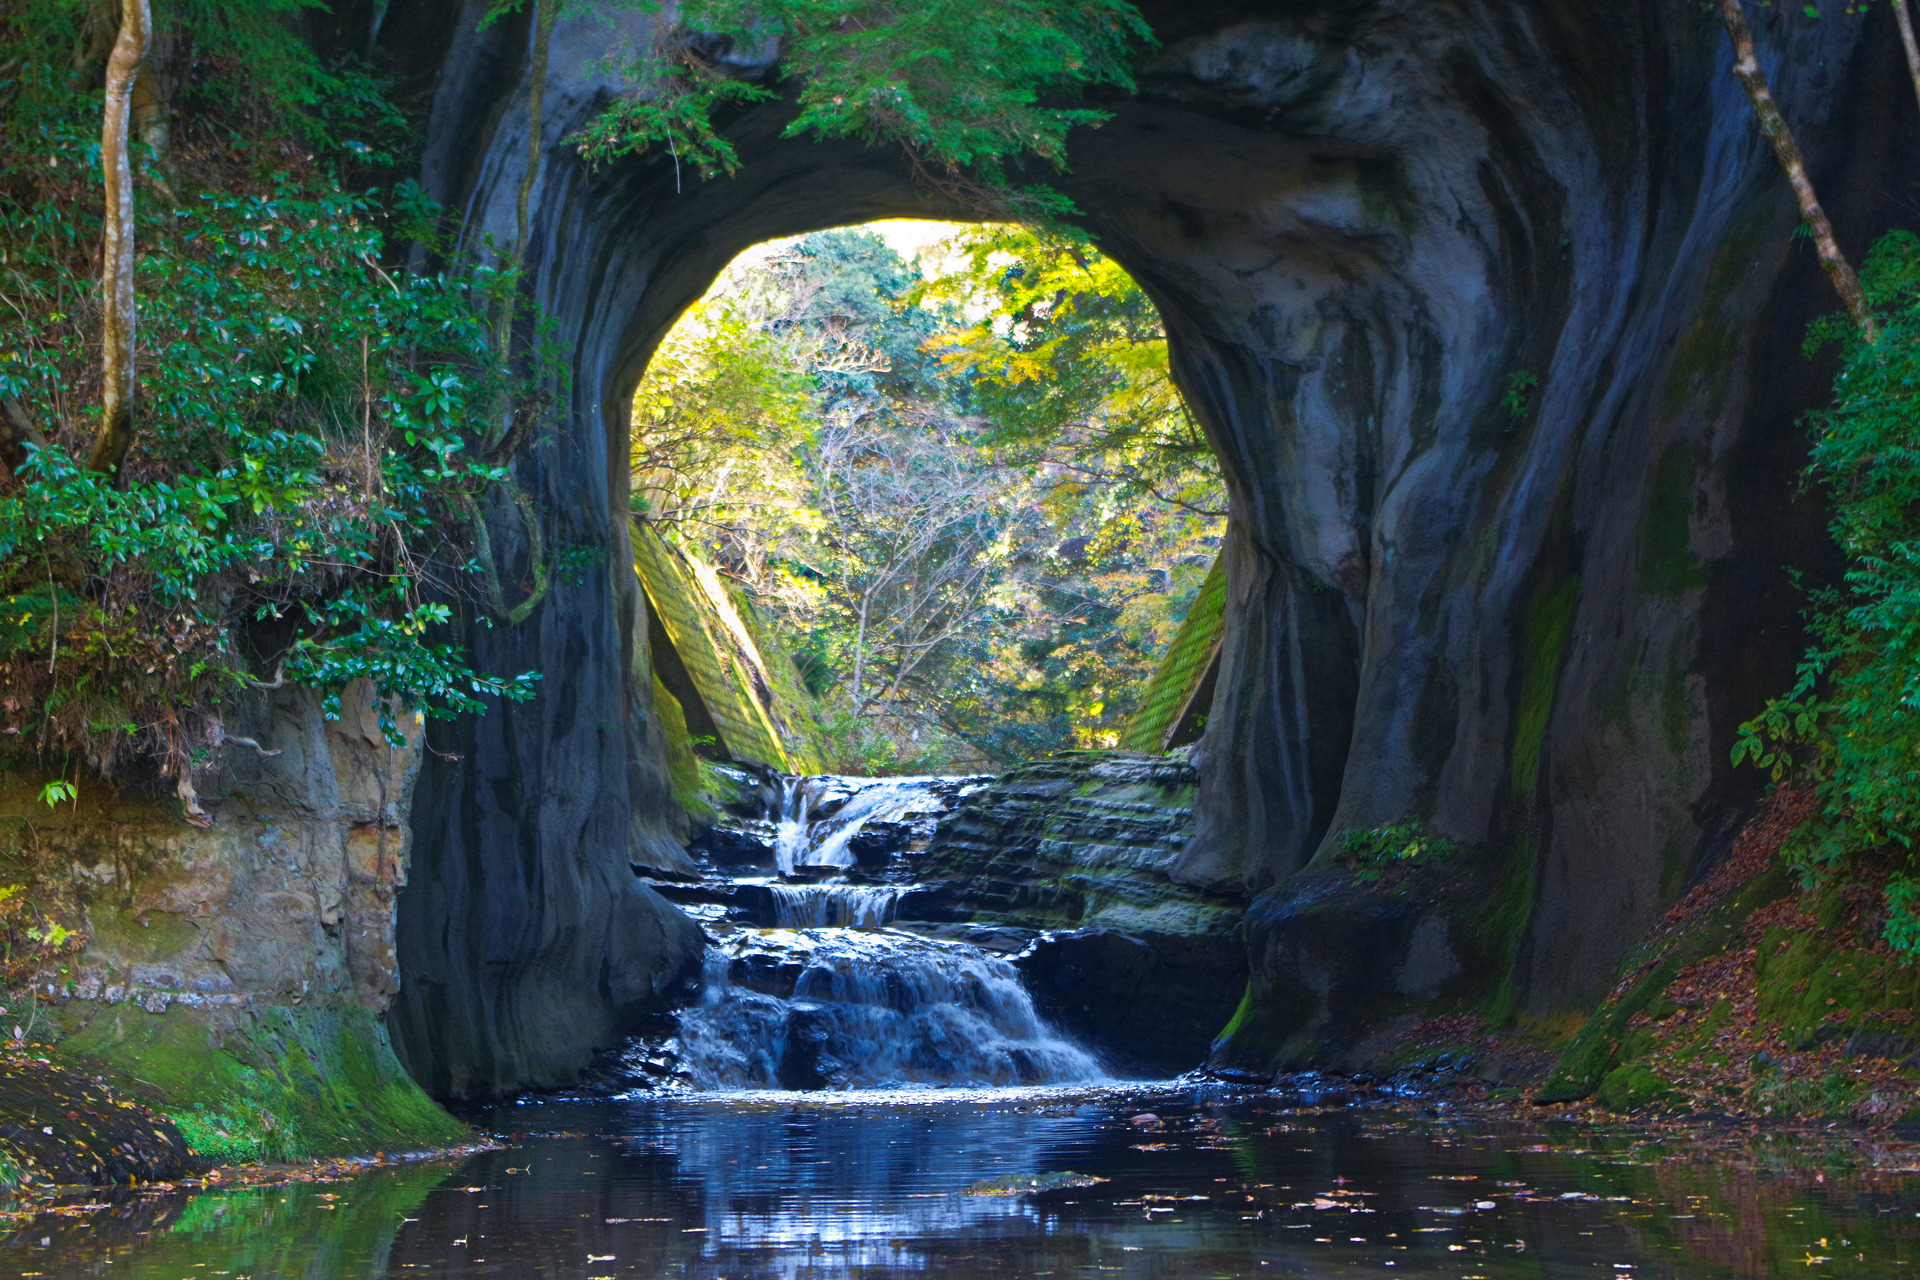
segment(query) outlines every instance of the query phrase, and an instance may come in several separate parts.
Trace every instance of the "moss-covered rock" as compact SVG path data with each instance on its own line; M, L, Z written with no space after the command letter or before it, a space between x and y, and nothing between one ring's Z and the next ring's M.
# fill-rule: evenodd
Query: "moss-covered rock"
M1498 879L1498 869L1473 851L1453 849L1444 857L1400 859L1354 866L1335 858L1313 865L1256 898L1248 912L1247 933L1252 942L1249 985L1241 1004L1215 1044L1209 1063L1216 1070L1255 1075L1312 1067L1391 1069L1393 1055L1413 1028L1435 1016L1476 1009L1484 1003L1492 964L1475 914Z
M94 1067L177 1125L193 1155L219 1163L389 1152L448 1145L466 1139L470 1131L429 1098L399 1066L375 1011L355 1006L267 1006L235 1016L175 1005L156 1015L129 1004L75 1003L62 1011L67 1028L57 1050Z
M1892 1122L1907 1116L1920 1082L1920 971L1902 961L1881 938L1881 870L1864 860L1818 888L1800 888L1776 853L1808 811L1807 798L1778 797L1743 834L1732 857L1685 900L1634 954L1613 993L1568 1045L1535 1101L1554 1104L1592 1097L1608 1109L1681 1108L1754 1117Z
M1123 731L1119 745L1127 751L1158 753L1192 740L1204 729L1224 628L1227 587L1224 557L1216 561L1141 694L1138 708Z
M1659 1102L1675 1098L1670 1082L1656 1073L1638 1064L1627 1064L1613 1068L1602 1078L1597 1091L1599 1103L1611 1110L1622 1112L1638 1111Z
M1535 1098L1542 1103L1570 1102L1594 1095L1623 1056L1631 1056L1636 1044L1629 1039L1636 1017L1667 1017L1678 1007L1664 994L1685 967L1724 950L1738 939L1740 927L1756 908L1777 900L1791 889L1791 880L1784 868L1774 866L1709 911L1698 922L1674 934L1649 940L1629 958L1623 981L1568 1044Z

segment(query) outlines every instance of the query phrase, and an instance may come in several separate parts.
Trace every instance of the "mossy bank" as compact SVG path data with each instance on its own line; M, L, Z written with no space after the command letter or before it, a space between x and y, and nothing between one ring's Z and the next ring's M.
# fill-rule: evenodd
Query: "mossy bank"
M420 1090L396 1061L382 1018L398 983L393 944L394 899L406 878L410 839L403 817L417 763L418 724L408 722L409 745L390 745L365 688L350 689L340 719L327 720L310 696L291 692L260 700L233 730L261 745L229 751L201 801L214 819L205 829L184 821L178 801L130 781L118 791L84 780L77 795L48 804L47 777L20 771L0 775L0 882L22 886L14 897L30 915L11 918L27 958L14 975L3 1031L35 1064L85 1080L115 1107L150 1114L156 1142L173 1153L135 1174L114 1168L90 1177L84 1160L28 1151L0 1132L0 1152L21 1171L62 1169L84 1181L157 1175L159 1167L420 1149L460 1141L468 1131ZM68 1108L48 1103L49 1124L28 1129L59 1141ZM35 1110L31 1097L17 1088L12 1109Z

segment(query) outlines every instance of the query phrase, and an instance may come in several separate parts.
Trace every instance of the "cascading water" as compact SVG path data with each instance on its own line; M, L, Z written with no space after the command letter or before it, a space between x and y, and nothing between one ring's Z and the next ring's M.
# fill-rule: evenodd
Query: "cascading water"
M941 817L986 781L980 778L789 776L762 787L765 810L729 834L730 862L754 861L740 852L743 839L762 839L777 875L715 876L699 885L656 885L707 921L710 939L699 1004L679 1013L675 1033L639 1041L623 1056L625 1078L703 1089L840 1089L906 1085L1075 1083L1106 1078L1098 1061L1043 1022L1009 960L975 945L890 927L914 886L907 864Z
M786 928L833 927L878 927L894 921L900 899L908 890L908 886L886 885L878 886L829 884L803 885L769 885L773 900L775 926Z
M1089 1081L1104 1077L1092 1056L1058 1036L1037 1015L1011 964L971 946L887 930L810 929L737 932L711 947L701 1004L681 1015L677 1046L685 1079L702 1089L780 1088L805 1089L964 1083L998 1085Z
M790 876L802 868L852 868L858 861L852 845L868 828L901 823L946 811L948 801L984 784L984 779L917 776L871 778L830 775L780 777L774 819L774 857L779 874Z

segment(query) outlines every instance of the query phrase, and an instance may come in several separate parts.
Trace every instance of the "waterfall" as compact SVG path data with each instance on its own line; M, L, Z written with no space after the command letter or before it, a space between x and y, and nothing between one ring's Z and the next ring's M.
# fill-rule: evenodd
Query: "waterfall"
M774 816L774 851L776 867L782 876L792 875L802 856L810 851L809 820L817 789L814 778L801 776L782 776L777 811Z
M709 944L699 1004L678 1013L674 1030L638 1037L621 1051L619 1078L643 1088L756 1089L841 1089L900 1086L1078 1083L1106 1078L1099 1062L1043 1022L1009 960L979 947L891 927L912 890L910 859L930 841L940 820L988 783L986 777L852 777L816 775L778 777L777 786L762 784L760 817L729 830L725 858L713 858L701 883L654 881L655 890L684 905L708 927ZM769 853L778 877L763 874ZM730 876L721 867L755 872Z
M858 861L851 844L871 826L907 822L943 812L959 797L984 784L984 779L917 776L873 778L832 775L781 776L775 811L769 814L774 828L774 859L780 875L792 876L799 867L850 869Z
M1079 1082L1106 1078L1097 1060L1050 1029L1037 1014L1011 963L976 948L901 932L812 929L743 931L720 940L708 952L703 1000L680 1017L677 1047L682 1077L700 1089L778 1088L803 1089L948 1084L998 1085Z
M883 925L893 920L900 898L908 891L908 886L889 885L875 886L829 884L819 885L792 885L776 884L769 887L774 900L775 924L783 928L834 927L871 927Z

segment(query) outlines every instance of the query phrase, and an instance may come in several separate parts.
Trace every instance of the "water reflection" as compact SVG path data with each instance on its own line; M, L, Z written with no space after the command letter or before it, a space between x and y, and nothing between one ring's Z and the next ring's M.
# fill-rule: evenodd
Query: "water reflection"
M378 1171L346 1183L262 1190L125 1196L87 1219L43 1218L0 1242L0 1274L48 1277L494 1277L882 1277L925 1274L986 1277L1413 1276L1458 1280L1574 1276L1901 1276L1920 1263L1920 1203L1907 1149L1854 1137L1807 1139L1726 1134L1661 1147L1645 1132L1477 1126L1403 1112L1283 1107L1272 1098L1038 1090L866 1095L751 1094L505 1108L487 1119L500 1129L528 1131L514 1147L445 1167ZM1067 1169L1108 1181L1026 1196L968 1194L969 1186Z

